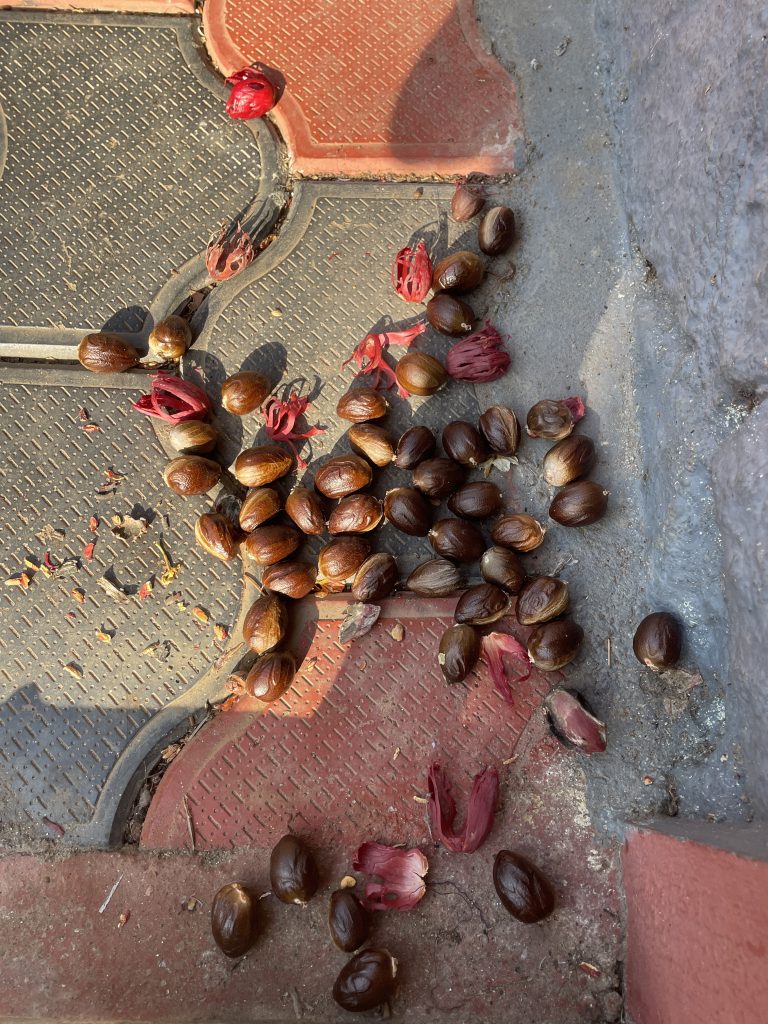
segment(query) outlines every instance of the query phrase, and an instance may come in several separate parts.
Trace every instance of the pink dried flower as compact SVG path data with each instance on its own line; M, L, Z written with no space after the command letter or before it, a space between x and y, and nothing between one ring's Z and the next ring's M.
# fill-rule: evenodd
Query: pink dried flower
M231 225L223 225L218 235L211 239L208 245L206 255L206 267L211 278L216 281L225 281L235 276L251 264L255 254L250 235L243 229L238 221L233 229Z
M189 420L204 419L209 413L212 407L210 399L204 390L194 383L166 374L158 373L152 377L151 391L149 395L145 395L132 405L132 409L174 425Z
M246 67L227 78L226 83L232 87L226 106L226 111L230 118L247 120L261 117L275 105L276 99L273 85L263 73L251 67Z
M473 853L482 845L491 831L497 804L499 787L499 776L496 768L485 768L475 776L473 788L469 798L466 819L463 829L457 831L454 827L456 806L448 779L438 763L433 763L430 767L428 776L429 806L433 835L449 849L455 852Z
M365 888L365 901L369 909L382 910L388 909L409 910L416 906L426 892L425 878L429 867L426 856L417 848L406 849L396 848L373 842L366 842L361 845L356 854L353 864L353 869L381 880L367 882Z
M367 334L356 347L350 357L342 363L342 369L354 360L359 368L357 376L366 375L374 375L371 384L376 389L380 388L382 374L388 382L386 386L390 389L396 382L395 371L384 360L384 353L390 344L406 347L410 347L414 339L426 330L426 324L422 322L401 331L392 331ZM408 397L408 393L398 384L398 390L401 397Z
M528 679L531 673L531 663L525 646L514 637L508 634L497 632L493 632L482 638L482 651L489 666L496 692L509 704L514 704L514 698L512 688L512 683L523 682ZM517 674L510 676L509 671L505 663L505 656L520 662L525 666L525 674Z
M432 264L424 242L420 241L415 248L407 247L400 250L395 257L392 268L392 279L395 290L400 297L409 302L420 302L425 298L431 288L433 271Z
M299 397L298 392L292 392L288 400L284 401L272 396L267 398L261 410L266 422L266 433L271 440L284 442L292 448L300 468L304 469L309 464L299 455L296 441L302 441L325 431L325 428L314 426L303 432L294 430L298 418L305 415L312 404L307 396Z
M445 363L447 371L454 379L472 382L483 382L497 379L506 373L511 361L509 355L501 349L502 339L496 328L486 321L486 327L470 335L452 346L448 350Z

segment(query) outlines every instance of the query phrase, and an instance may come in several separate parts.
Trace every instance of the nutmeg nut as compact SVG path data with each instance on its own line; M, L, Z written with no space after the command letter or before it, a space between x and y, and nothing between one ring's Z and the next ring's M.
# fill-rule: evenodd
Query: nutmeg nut
M467 468L449 458L441 457L436 457L420 462L413 471L413 482L415 487L424 494L431 498L442 499L454 493L464 482L467 476Z
M682 642L682 631L678 620L668 612L654 612L645 617L637 628L633 641L633 648L635 655L641 663L655 671L672 667L677 664L680 657Z
M320 551L318 557L319 582L342 583L354 576L370 553L370 544L367 539L359 535L339 536L326 544Z
M219 482L222 472L221 466L212 460L196 455L181 455L171 460L166 466L163 472L163 480L171 490L180 495L187 496L203 494L209 491Z
M542 576L533 579L525 585L518 596L516 614L519 622L523 625L530 626L549 621L564 613L569 606L569 589L567 583L556 577Z
M435 452L436 442L433 432L424 426L418 425L407 429L400 438L396 451L394 461L396 467L405 470L412 469L420 462L430 457Z
M356 423L360 423L381 418L386 415L389 405L385 397L378 391L370 387L354 387L341 398L337 405L337 415L341 418Z
M99 332L86 335L78 345L78 359L85 368L94 373L116 373L123 372L137 365L141 358L139 352L119 335L106 332Z
M356 424L349 428L347 435L351 447L355 452L364 456L376 466L383 467L392 462L394 455L394 444L387 431L377 424L365 422Z
M218 440L218 432L215 427L208 423L197 420L188 420L174 426L169 435L169 443L172 448L181 454L207 454L215 448Z
M459 562L472 562L478 560L485 549L485 543L481 530L475 525L465 520L447 518L438 520L430 530L428 535L430 543L437 554L442 557Z
M547 622L537 626L528 638L528 654L531 661L537 668L547 671L555 671L570 663L577 656L584 637L583 629L571 619L563 619Z
M370 463L359 456L352 454L345 454L332 457L325 461L318 469L315 476L315 489L326 497L331 498L341 498L360 490L369 485L372 479L372 471Z
M284 525L269 525L258 527L246 536L241 549L260 566L269 566L281 561L291 555L299 546L301 542L301 536L294 528Z
M238 555L239 545L239 539L238 532L227 516L215 512L201 514L196 520L194 530L197 543L207 553L220 560L226 562L232 561Z
M464 518L477 519L485 519L499 511L503 502L503 495L497 486L489 481L473 481L462 486L452 494L447 503L448 508L453 514Z
M458 420L447 424L442 433L442 446L447 456L463 466L476 467L488 457L489 452L484 440L479 431L471 424L465 421Z
M317 570L315 566L301 561L283 561L264 568L261 581L264 588L295 600L298 600L308 595L315 587L317 575Z
M268 380L262 375L255 371L241 371L230 376L223 382L221 390L221 398L224 409L231 414L242 417L257 410L262 404L270 392L271 386Z
M392 554L382 552L374 554L365 560L359 568L354 578L351 589L352 596L358 601L365 603L377 603L390 595L399 581L399 576L397 564Z
M289 494L285 504L285 511L299 529L307 535L319 535L324 531L326 523L323 508L319 496L312 490L303 486L298 486Z
M463 681L474 667L479 658L481 647L481 638L479 633L473 626L466 624L457 624L447 628L442 635L439 646L438 661L443 675L448 683L453 684Z
M296 662L294 656L288 651L273 651L263 656L257 660L247 675L245 683L245 690L252 697L266 703L270 703L282 697L290 687L296 674Z
M333 535L347 533L366 533L376 528L383 518L383 510L381 501L372 495L365 493L353 493L341 499L337 506L331 513L328 524L329 533Z
M149 349L152 354L163 360L179 360L189 347L192 340L192 333L189 323L182 317L175 315L170 315L155 325L149 335L148 342Z
M590 525L598 521L605 514L609 492L600 485L590 480L578 480L565 486L555 496L550 506L549 517L564 526L571 527Z
M494 544L524 552L533 550L540 546L543 542L546 530L538 521L526 513L516 513L500 517L494 525L491 534Z
M484 583L468 588L459 599L454 612L454 618L457 623L477 626L493 623L506 615L510 607L510 597L500 588L490 583Z
M384 512L387 519L398 530L412 536L427 536L432 520L432 511L429 504L421 493L413 488L399 487L387 491L384 500Z
M243 627L243 639L250 649L260 655L279 645L285 638L288 627L288 616L286 608L281 599L274 594L270 593L259 597L252 604L244 620Z
M520 427L515 413L509 408L496 405L488 408L479 418L479 427L486 441L494 453L509 456L514 455L520 443Z
M239 515L239 522L242 529L246 532L250 532L260 526L278 513L281 508L281 499L279 494L274 488L268 487L250 489L240 508Z
M407 578L405 585L407 589L422 596L433 597L445 597L454 593L465 584L460 571L454 563L443 558L438 557L429 560L416 567Z
M448 375L442 363L434 357L426 353L418 351L411 351L401 358L396 365L395 372L398 383L405 391L418 396L428 396L434 394L446 383Z
M546 454L543 461L543 479L552 486L562 487L589 473L595 464L596 454L593 441L585 435L573 434L554 445Z
M487 582L495 584L509 593L514 594L518 593L523 586L525 579L525 571L519 558L513 550L498 546L494 546L485 551L480 562L480 570L483 577Z
M293 459L290 453L276 445L267 444L246 449L237 456L234 465L234 474L238 482L249 488L257 488L273 482L287 474L293 468Z

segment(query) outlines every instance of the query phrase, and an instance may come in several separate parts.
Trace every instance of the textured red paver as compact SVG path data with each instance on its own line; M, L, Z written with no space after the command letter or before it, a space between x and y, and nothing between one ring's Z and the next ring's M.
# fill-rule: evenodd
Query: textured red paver
M305 175L397 176L450 175L479 171L494 174L515 170L514 151L523 134L515 86L500 65L483 50L474 15L473 0L378 0L374 3L344 0L207 0L203 13L207 46L216 64L227 75L258 60L283 74L287 87L273 115L290 148L295 172Z
M135 14L194 14L194 0L2 0L0 8L49 11L109 12Z
M528 721L552 683L551 675L536 672L516 689L516 707L509 707L493 690L488 670L482 660L464 685L447 686L437 663L438 638L449 623L455 600L442 602L443 616L424 619L425 602L404 596L385 603L379 621L371 632L351 645L338 644L338 619L318 619L313 640L293 687L273 710L247 698L219 716L186 746L168 769L151 804L141 837L144 848L183 848L190 842L183 797L188 800L199 848L267 845L275 833L290 826L353 848L362 837L387 836L396 841L429 838L424 804L412 798L426 794L428 765L436 759L449 768L461 801L468 795L473 775L487 764L499 765L512 755ZM405 639L397 643L389 633L396 621L405 625Z

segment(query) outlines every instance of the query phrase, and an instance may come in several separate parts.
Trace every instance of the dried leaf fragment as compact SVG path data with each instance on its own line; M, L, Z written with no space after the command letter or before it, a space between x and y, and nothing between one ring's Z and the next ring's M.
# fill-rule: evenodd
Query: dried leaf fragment
M140 600L144 600L148 598L154 589L153 581L150 579L143 583L138 590L137 595Z
M85 407L81 407L78 412L78 418L81 422L85 422L89 420L89 413Z
M103 629L99 629L95 631L96 638L105 643L112 644L113 635Z
M92 561L94 557L95 542L91 542L84 547L83 551L83 555L87 561Z
M127 542L134 541L148 531L149 525L145 518L135 518L129 515L112 515L110 529L114 535Z
M68 663L63 666L65 671L66 671L75 678L78 679L82 678L83 674L83 670L77 663L73 661Z
M191 613L194 618L203 624L208 624L210 617L206 610L199 606L196 606L191 609Z
M54 570L60 578L70 577L76 574L80 569L80 560L76 557L68 557L56 566Z
M89 529L92 533L96 533L98 529L100 522L100 518L96 514L92 514L89 518Z
M159 577L159 581L162 586L168 586L175 578L182 567L182 563L174 564L165 549L162 542L157 541L154 546L159 550L163 560L164 569Z
M217 622L214 626L214 636L217 641L224 641L228 639L230 634L228 627Z
M143 649L141 653L144 656L152 657L158 660L163 661L167 660L171 653L172 648L170 641L165 639L153 642Z
M84 591L80 588L73 588L69 593L72 598L78 603L83 604L85 603L85 595Z
M162 749L161 756L165 763L170 763L178 754L182 750L182 745L179 743L173 743Z
M46 524L42 529L35 534L37 538L41 543L45 544L55 540L64 540L66 535L64 531L55 528L48 524Z
M87 422L89 423L82 424L81 428L85 433L90 434L100 432L102 432L102 428L97 424L92 422Z
M29 574L25 572L22 572L5 580L5 586L10 587L16 587L23 590L28 589L30 584L30 578Z
M97 585L101 587L107 594L119 603L127 603L129 600L129 596L122 587L117 585L105 575L101 577L97 580Z
M131 915L129 910L120 913L117 924L117 928L120 929L129 921Z

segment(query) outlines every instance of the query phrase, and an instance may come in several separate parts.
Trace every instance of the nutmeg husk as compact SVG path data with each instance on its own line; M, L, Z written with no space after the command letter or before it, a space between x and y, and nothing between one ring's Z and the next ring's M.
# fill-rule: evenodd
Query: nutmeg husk
M358 535L339 536L322 547L318 555L319 582L342 583L354 576L370 553L370 543L365 537Z
M346 533L366 533L376 528L383 518L383 510L381 501L371 494L365 493L353 493L341 499L329 517L328 528L330 534L334 535Z
M448 509L455 515L465 518L483 520L499 511L503 502L503 495L497 486L489 481L473 481L462 486L452 494L447 503Z
M523 552L527 552L535 549L543 543L546 530L540 523L531 516L525 513L517 513L500 517L493 526L491 533L492 538L495 544Z
M303 486L297 486L288 496L285 503L285 511L299 529L307 535L320 535L324 530L326 525L324 511L319 496L312 490Z
M285 638L289 624L287 611L282 599L271 593L260 596L253 602L244 620L243 627L243 638L248 647L257 654L261 655L278 646Z
M392 593L399 580L399 574L397 564L394 558L390 553L375 553L364 561L358 570L353 581L351 589L352 596L358 601L365 603L378 603Z
M246 692L252 697L266 703L270 703L282 697L290 687L296 674L296 662L294 656L288 651L273 651L259 658L250 670L246 678L245 685Z
M506 615L510 607L510 596L500 588L492 584L484 583L468 588L459 599L454 612L454 618L457 623L477 626L493 623Z
M345 454L332 457L325 461L317 470L315 476L315 489L326 497L331 498L343 498L350 494L363 489L371 483L372 477L371 464L356 454Z
M447 381L448 376L444 366L438 359L426 353L419 351L411 351L402 357L396 365L395 372L398 383L405 391L418 396L427 396L436 393Z
M293 459L290 453L285 449L273 444L267 444L246 449L237 456L234 465L234 474L238 482L249 488L257 488L271 483L287 474L293 468Z
M407 429L400 438L396 450L394 461L396 467L405 470L413 469L418 463L430 457L435 452L436 442L433 432L424 426L418 425Z
M354 387L341 398L337 405L337 415L341 418L356 423L360 423L381 418L386 415L389 405L385 397L378 391L370 387Z
M515 413L509 408L502 406L491 406L479 417L479 427L486 441L494 453L509 456L514 455L520 443L520 427Z
M391 463L394 457L394 444L387 431L377 424L365 422L356 424L349 428L347 436L353 451L365 456L376 466L383 467Z
M174 426L169 435L169 443L172 448L181 454L206 454L214 450L218 440L218 432L213 425L199 420L188 420Z
M94 373L116 373L123 372L137 365L141 358L139 352L119 335L106 332L99 332L86 335L78 345L78 359L85 368Z
M500 587L510 594L517 594L523 586L525 579L525 571L519 558L513 550L498 546L494 546L485 551L480 562L480 568L481 574L486 581Z
M271 391L271 384L263 375L255 371L240 371L227 378L222 384L221 393L222 404L225 410L233 415L242 417L257 410L262 404Z
M201 514L196 520L194 530L197 543L207 553L220 560L226 562L232 561L238 555L239 545L239 539L238 532L227 516L215 512Z
M424 494L431 498L442 499L453 493L465 482L467 474L467 468L449 458L441 457L436 457L420 462L413 471L413 482L415 487Z
M292 527L285 525L268 525L258 527L247 535L242 545L242 550L259 565L264 566L272 565L290 556L301 545L301 535Z
M264 569L261 581L264 588L295 600L299 600L309 594L315 587L317 575L317 570L316 566L299 561L282 561Z
M275 489L270 487L259 487L249 491L241 506L239 513L239 522L242 529L246 532L250 532L260 526L278 513L281 509L281 497Z
M386 492L384 500L384 512L387 519L398 530L412 536L427 536L432 520L432 510L429 504L422 494L413 488L399 487Z
M473 562L480 558L485 549L485 542L479 528L473 523L460 519L445 518L438 521L430 530L428 535L430 543L437 554L444 558L459 562Z
M189 324L183 317L171 315L154 326L148 338L148 346L151 353L161 359L166 360L179 360L189 347L192 340L192 332Z
M163 480L171 490L180 495L185 496L204 494L209 491L219 482L222 472L221 466L212 460L196 455L181 455L169 461L163 472Z
M516 614L519 622L523 625L530 626L549 621L563 614L569 606L569 589L567 583L553 576L542 576L531 580L522 588L517 601Z

